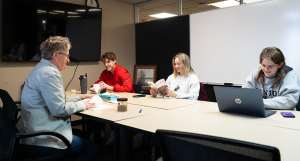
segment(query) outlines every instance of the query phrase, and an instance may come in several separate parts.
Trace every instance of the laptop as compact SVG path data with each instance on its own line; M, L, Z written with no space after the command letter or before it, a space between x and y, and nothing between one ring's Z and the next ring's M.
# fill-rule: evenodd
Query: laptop
M275 111L269 110L265 110L262 95L262 91L259 89L240 88L234 87L228 87L214 86L214 90L219 108L219 112L224 112L240 114L253 116L262 117L267 117L275 113L277 112Z

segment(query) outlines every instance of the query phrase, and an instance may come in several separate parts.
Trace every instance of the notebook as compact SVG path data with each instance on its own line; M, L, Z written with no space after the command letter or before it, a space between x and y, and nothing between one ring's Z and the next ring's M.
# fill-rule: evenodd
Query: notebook
M263 117L267 117L275 113L277 112L275 111L269 110L265 110L263 102L262 93L263 92L259 89L240 88L234 87L226 87L214 86L214 90L219 108L219 112L224 112L240 114L254 116Z

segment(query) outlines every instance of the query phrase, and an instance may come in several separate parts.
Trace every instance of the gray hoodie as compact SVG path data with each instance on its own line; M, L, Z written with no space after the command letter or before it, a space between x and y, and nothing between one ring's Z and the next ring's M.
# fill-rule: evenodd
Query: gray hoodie
M271 88L271 87L273 83L276 78L276 76L273 78L269 78L264 76L264 84L259 84L255 81L255 77L256 77L260 69L254 69L247 77L244 84L243 84L242 88L255 88L260 89L262 90L264 105L266 109L277 109L284 110L282 109L289 110L293 110L296 106L298 102L300 93L300 83L297 75L293 70L292 68L287 66L285 70L287 74L282 82L279 86L275 88Z

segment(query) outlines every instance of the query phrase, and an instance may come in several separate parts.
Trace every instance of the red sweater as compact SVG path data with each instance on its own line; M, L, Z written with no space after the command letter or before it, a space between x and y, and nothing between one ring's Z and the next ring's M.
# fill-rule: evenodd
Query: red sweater
M116 64L115 66L114 73L112 74L108 71L105 69L101 74L99 78L94 84L96 84L102 81L106 83L106 84L110 86L114 86L114 92L127 92L134 93L132 80L128 71L124 68ZM93 87L93 86L94 85L90 86Z

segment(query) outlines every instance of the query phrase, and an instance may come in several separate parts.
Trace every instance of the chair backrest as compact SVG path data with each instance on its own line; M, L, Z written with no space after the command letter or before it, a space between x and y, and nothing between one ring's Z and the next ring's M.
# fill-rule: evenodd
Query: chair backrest
M0 147L1 157L8 158L12 153L13 142L14 136L18 131L14 124L6 115L3 109L1 107L0 109Z
M3 105L3 109L8 118L14 122L15 123L17 119L18 113L19 112L15 109L18 109L17 105L15 103L7 91L0 89L0 98L2 101Z
M210 136L204 135L196 134L174 131L160 130L156 130L156 136L161 154L164 161L180 161L185 160L192 161L201 160L208 161L212 160L225 161L225 160L236 161L240 160L247 161L259 160L278 161L280 160L280 154L277 148L246 142L228 139Z
M203 83L200 82L200 89L199 93L198 100L207 101L209 101L209 99L206 93L206 91Z
M299 98L298 102L296 106L296 110L299 111L300 111L300 95Z

